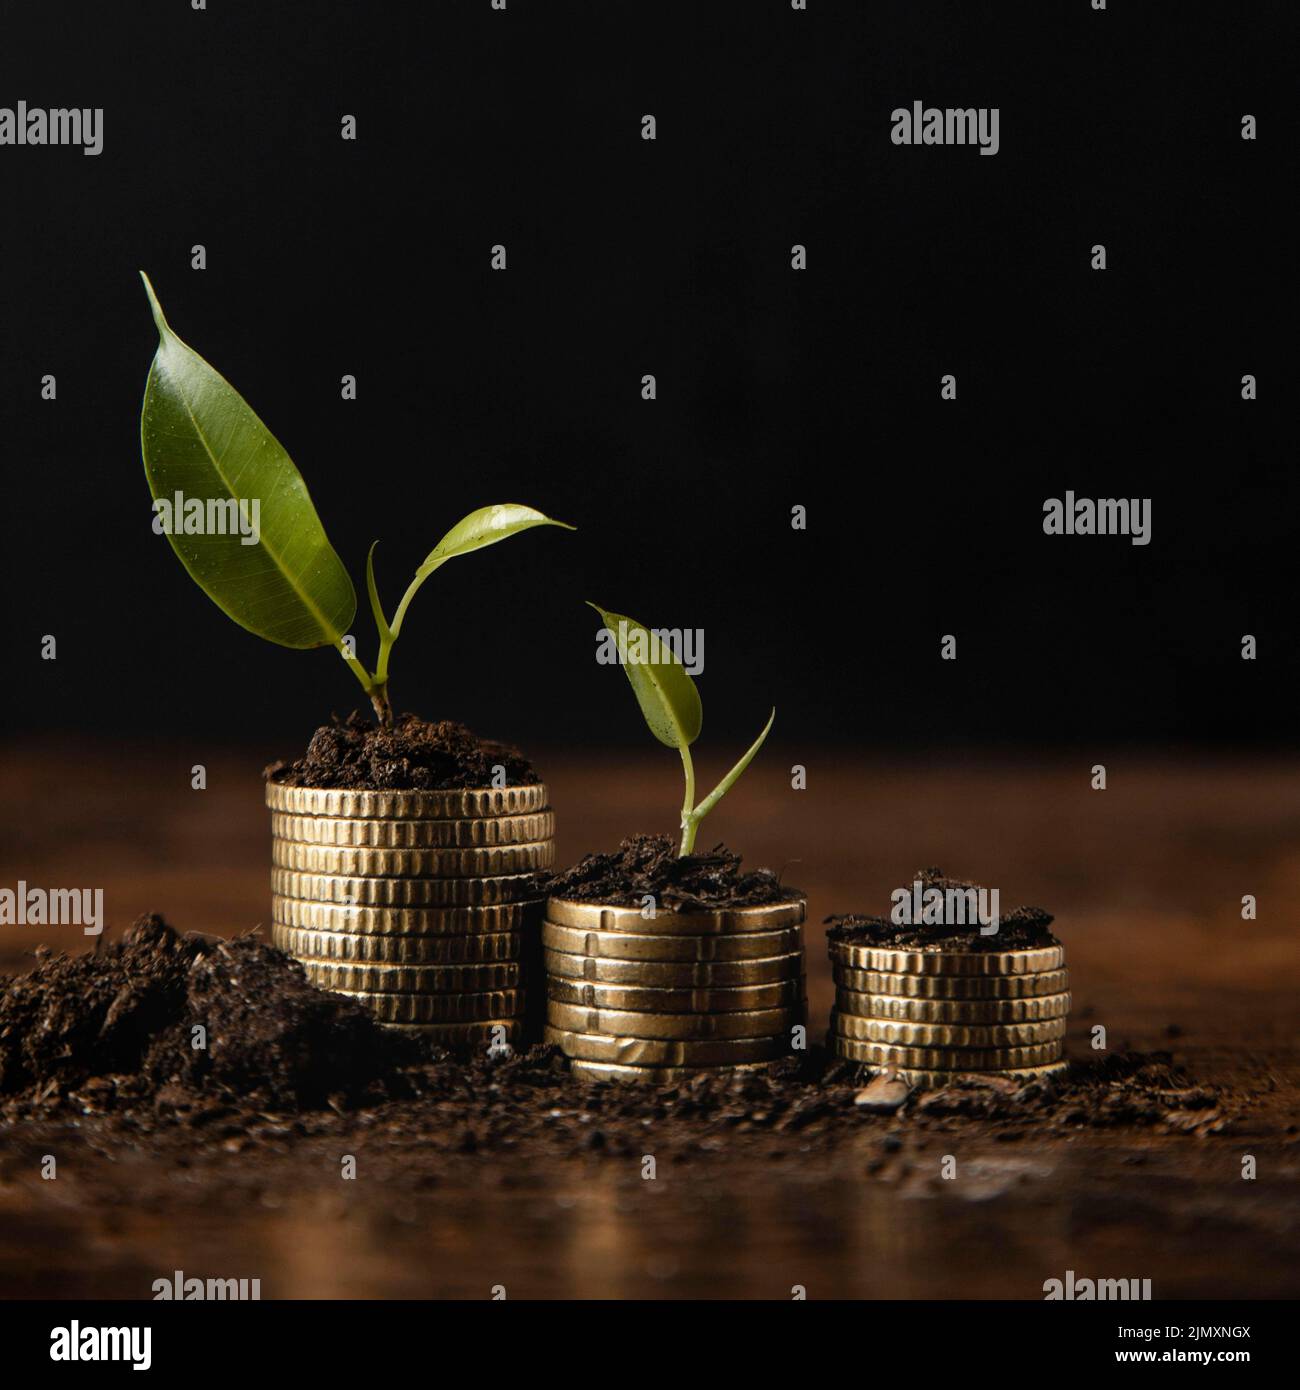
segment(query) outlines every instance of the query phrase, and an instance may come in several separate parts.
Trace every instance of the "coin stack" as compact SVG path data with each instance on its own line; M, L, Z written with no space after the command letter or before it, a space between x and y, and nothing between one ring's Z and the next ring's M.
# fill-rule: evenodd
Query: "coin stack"
M365 1004L384 1025L428 1035L447 1045L518 1043L524 1032L525 977L536 972L536 927L543 909L535 872L554 863L553 821L544 784L493 789L393 791L300 788L267 782L266 800L273 814L273 942L300 960L312 982Z
M766 906L707 911L660 911L649 917L642 910L550 898L542 931L547 989L547 1023L543 1039L560 1047L575 1070L592 1076L628 1080L673 1081L706 1070L764 1065L791 1052L793 1028L806 1020L805 978L802 934L806 903L801 899Z
M1024 1079L1043 1078L1064 1070L1063 1041L1071 999L1061 945L1009 950L895 949L831 940L829 947L836 992L828 1044L835 1055L884 1070L889 1067L910 1084L939 1086L964 1073L996 1073Z

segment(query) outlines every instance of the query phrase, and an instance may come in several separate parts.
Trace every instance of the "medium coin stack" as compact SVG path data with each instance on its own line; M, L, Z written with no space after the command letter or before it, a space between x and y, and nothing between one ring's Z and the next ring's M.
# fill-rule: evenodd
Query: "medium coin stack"
M273 817L273 942L300 960L312 982L359 1001L384 1025L427 1034L450 1046L520 1042L524 1036L525 977L541 974L536 957L536 927L543 910L535 873L552 865L554 820L543 784L492 789L389 791L302 788L267 782L266 798Z
M672 1081L707 1070L762 1065L790 1054L793 1028L807 1020L802 928L806 903L801 899L765 906L709 911L660 911L648 917L641 910L550 898L541 932L547 989L545 1040L562 1048L575 1071L599 1077L629 1080Z
M1059 944L1009 950L895 949L830 940L829 949L836 991L828 1044L835 1055L884 1070L890 1068L913 1085L941 1085L966 1072L996 1073L1023 1078L1040 1078L1064 1071L1063 1042L1071 1000L1063 949Z

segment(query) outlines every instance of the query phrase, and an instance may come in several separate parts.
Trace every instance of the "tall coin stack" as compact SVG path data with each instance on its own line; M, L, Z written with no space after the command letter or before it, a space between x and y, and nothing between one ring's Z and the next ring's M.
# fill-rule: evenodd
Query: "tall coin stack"
M675 1081L704 1070L762 1065L791 1054L793 1028L807 1020L802 928L806 905L802 899L765 906L709 911L660 911L648 918L641 910L550 898L542 931L547 989L546 1041L559 1045L575 1071L594 1076L628 1080Z
M1026 1079L1046 1077L1064 1070L1063 1042L1071 1000L1063 949L1059 944L1011 950L893 949L848 943L831 938L829 949L837 996L827 1045L836 1055L883 1070L890 1068L912 1085L941 1085L964 1073L995 1073Z
M273 942L300 960L313 983L356 999L386 1025L427 1034L448 1045L518 1043L524 1034L525 978L536 971L536 927L543 909L535 874L554 863L554 819L543 783L497 789L386 791L302 788L267 782L266 798L273 815Z

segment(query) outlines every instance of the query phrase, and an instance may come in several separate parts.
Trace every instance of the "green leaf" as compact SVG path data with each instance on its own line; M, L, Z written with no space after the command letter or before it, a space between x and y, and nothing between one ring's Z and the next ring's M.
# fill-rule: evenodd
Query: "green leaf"
M481 508L469 514L449 530L430 553L417 572L417 578L424 578L447 560L483 548L538 525L552 525L572 530L576 528L550 518L530 507L517 504L496 504Z
M366 579L367 591L373 617L381 640L392 634L378 594L373 567L373 553L379 542L375 540L367 553L366 564Z
M702 703L694 682L667 644L659 643L659 651L669 659L659 662L627 661L629 643L635 643L650 651L650 631L631 618L604 610L594 603L589 603L601 616L623 659L623 665L650 730L661 743L680 750L688 747L698 736L702 727Z
M154 498L172 503L178 491L187 500L242 503L245 532L256 514L258 538L248 545L238 526L228 526L226 534L184 534L175 517L168 539L189 573L209 597L238 624L269 641L301 649L337 644L353 622L357 601L352 582L326 536L303 479L282 446L233 387L170 329L147 276L142 275L161 340L147 379L141 422L141 437L145 471Z
M422 563L399 605L392 623L393 636L399 634L408 605L423 582L448 560L480 549L537 526L548 525L574 530L572 526L552 519L530 507L517 504L493 504L479 509L467 515L447 532Z
M732 786L747 767L762 746L773 725L775 717L774 707L767 723L756 740L713 790L695 809L693 815L696 820L703 819Z

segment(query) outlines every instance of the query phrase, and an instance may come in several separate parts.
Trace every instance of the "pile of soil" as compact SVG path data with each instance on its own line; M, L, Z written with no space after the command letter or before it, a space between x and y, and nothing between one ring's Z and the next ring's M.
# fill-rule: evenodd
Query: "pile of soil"
M623 841L614 854L588 854L569 870L553 876L547 887L550 896L577 901L599 902L617 906L640 906L645 895L652 895L659 910L686 911L758 906L794 900L802 895L796 889L783 887L774 873L766 868L741 873L741 856L718 844L709 852L678 857L674 843L666 836L637 835Z
M432 1044L385 1032L346 998L310 986L296 961L251 936L230 941L177 933L154 915L140 920L120 942L85 957L46 956L31 973L6 980L0 990L0 1120L84 1123L92 1115L136 1144L145 1133L179 1138L199 1132L231 1151L362 1129L372 1140L420 1150L425 1160L483 1149L555 1154L641 1154L651 1127L657 1148L684 1157L753 1144L764 1158L804 1160L811 1141L826 1147L874 1125L887 1138L901 1129L964 1126L997 1130L1001 1139L1086 1127L1150 1126L1203 1135L1227 1128L1230 1110L1220 1093L1196 1084L1167 1054L1121 1054L1074 1064L1063 1077L1025 1083L994 1076L911 1094L885 1113L857 1102L870 1072L815 1047L756 1072L707 1074L663 1087L593 1081L569 1074L565 1059L551 1046L493 1058L482 1050L463 1060ZM197 1024L206 1029L206 1049L192 1047Z
M1054 916L1038 907L1020 906L1008 912L1000 912L997 932L981 935L979 923L926 925L914 923L895 923L889 916L839 915L826 918L828 940L842 944L903 949L941 948L956 952L1001 951L1059 945L1059 940L1048 930ZM923 890L978 890L980 886L966 881L945 878L939 868L918 869L913 878L920 882Z
M149 1103L180 1090L260 1091L275 1106L311 1108L338 1094L355 1103L384 1098L384 1082L411 1053L406 1036L381 1031L367 1012L343 998L316 989L292 959L250 937L232 940L177 933L157 915L140 919L121 940L82 957L44 955L34 972L10 980L0 994L0 1097L18 1096L37 1108L109 1077L128 1103Z
M429 790L492 787L494 766L505 766L506 785L531 785L541 780L521 751L501 742L481 739L463 725L452 721L429 722L409 713L396 716L391 727L379 727L355 711L346 718L316 729L303 758L292 762L276 762L265 769L265 778L290 786L368 790Z

